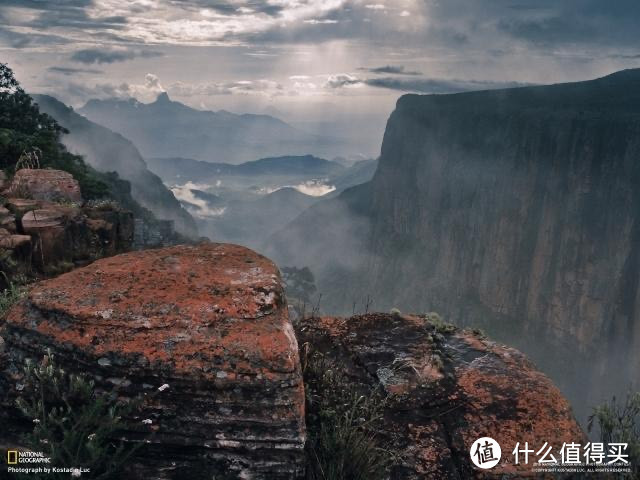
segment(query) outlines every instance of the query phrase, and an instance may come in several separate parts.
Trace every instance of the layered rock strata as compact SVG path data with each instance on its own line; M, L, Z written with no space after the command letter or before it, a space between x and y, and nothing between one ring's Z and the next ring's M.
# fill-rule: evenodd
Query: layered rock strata
M271 261L245 248L232 245L204 244L197 246L183 246L117 255L35 285L26 297L8 315L2 333L6 351L0 382L11 392L2 400L8 416L18 391L21 365L27 357L38 359L50 348L65 369L90 374L102 389L115 390L121 398L145 398L141 417L131 421L152 423L153 434L147 437L134 430L122 433L128 442L147 442L139 457L129 465L131 477L149 479L296 479L304 473L303 445L305 440L304 393L296 339L288 315L278 271ZM0 423L12 424L6 417Z

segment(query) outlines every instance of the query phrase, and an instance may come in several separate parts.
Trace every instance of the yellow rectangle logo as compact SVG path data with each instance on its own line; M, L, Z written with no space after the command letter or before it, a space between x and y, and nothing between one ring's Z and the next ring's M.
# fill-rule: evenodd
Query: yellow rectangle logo
M16 450L8 450L7 453L7 463L10 465L14 465L18 463L18 451Z

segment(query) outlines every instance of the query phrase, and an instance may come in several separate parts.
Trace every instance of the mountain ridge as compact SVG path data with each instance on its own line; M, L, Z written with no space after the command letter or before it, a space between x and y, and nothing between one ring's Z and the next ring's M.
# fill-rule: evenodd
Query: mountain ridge
M237 114L225 111L198 110L171 99L164 91L153 103L143 103L133 99L90 100L78 110L89 119L125 135L137 145L144 157L161 157L181 156L201 160L236 164L262 157L307 153L319 154L333 150L340 142L304 132L275 117L262 114Z

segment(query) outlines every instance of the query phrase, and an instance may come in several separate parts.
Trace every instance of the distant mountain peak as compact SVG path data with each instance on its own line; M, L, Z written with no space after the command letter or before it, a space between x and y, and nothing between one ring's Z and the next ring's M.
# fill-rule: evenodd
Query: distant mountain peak
M171 102L171 100L166 91L162 91L164 92L159 93L155 101L155 103L167 103Z

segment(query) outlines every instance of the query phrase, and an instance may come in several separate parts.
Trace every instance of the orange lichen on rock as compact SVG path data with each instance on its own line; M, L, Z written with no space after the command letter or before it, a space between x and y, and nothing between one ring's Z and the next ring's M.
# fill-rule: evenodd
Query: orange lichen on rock
M564 442L585 442L585 436L574 418L568 403L549 379L541 373L518 351L489 341L472 332L432 324L427 316L380 314L357 315L349 319L317 318L304 320L298 327L300 339L333 360L353 377L373 388L381 387L390 395L384 415L384 427L379 433L386 449L397 452L402 460L391 472L391 479L397 480L481 478L492 478L506 475L515 478L533 476L532 463L515 465L511 453L517 442L541 448L545 441L559 450ZM493 437L502 447L502 461L489 471L478 470L472 463L469 451L474 441L484 436Z
M58 358L120 386L120 394L138 394L167 383L171 387L146 407L158 428L154 437L160 463L169 461L177 444L190 444L193 451L177 455L190 457L174 468L183 474L186 467L212 475L226 471L258 478L297 478L302 471L304 437L304 395L296 338L289 320L278 270L272 262L241 246L205 243L197 246L183 246L129 253L99 260L88 266L37 284L30 291L27 297L8 314L4 335L9 348L40 354L49 347L58 352Z

